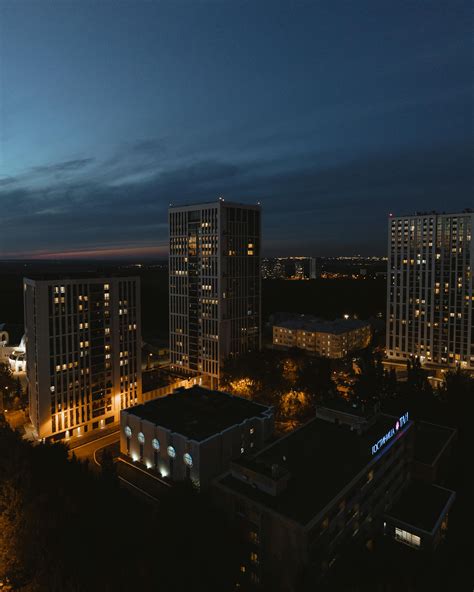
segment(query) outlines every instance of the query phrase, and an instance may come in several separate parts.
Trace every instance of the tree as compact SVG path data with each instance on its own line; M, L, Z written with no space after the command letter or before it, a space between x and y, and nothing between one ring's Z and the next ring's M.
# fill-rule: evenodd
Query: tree
M196 586L196 573L210 592L231 589L236 574L233 570L235 558L233 533L211 506L209 498L197 494L190 485L175 488L156 506L142 502L117 485L105 468L104 475L97 475L76 459L69 460L66 446L59 444L40 444L33 446L7 427L0 428L0 450L9 452L0 456L0 581L10 578L14 590L21 592L107 592L138 589L151 592L162 586L168 590L189 590ZM121 544L127 545L126 556L121 551Z
M0 402L3 397L3 404L4 408L10 408L12 403L15 392L16 382L13 375L9 365L6 363L0 363Z

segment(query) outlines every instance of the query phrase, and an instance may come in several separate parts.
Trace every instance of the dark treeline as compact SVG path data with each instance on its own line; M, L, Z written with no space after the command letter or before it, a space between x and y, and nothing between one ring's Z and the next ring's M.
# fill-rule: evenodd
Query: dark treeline
M325 318L340 318L345 314L356 315L360 318L369 318L385 311L386 280L360 280L336 279L330 280L296 281L268 280L262 281L262 314L264 323L271 314L280 311L312 314ZM142 331L145 338L159 338L166 341L168 337L168 312L169 308L168 291L168 274L166 270L157 270L134 268L126 271L133 275L138 275L141 279ZM5 321L17 324L23 323L23 304L22 277L28 274L28 269L24 270L19 262L17 271L10 269L8 274L0 270L0 322ZM117 268L104 269L104 273L113 273Z
M16 592L112 592L136 590L149 591L160 589L178 591L199 589L200 582L206 582L205 590L230 590L233 578L234 536L215 514L207 497L200 496L187 487L178 487L156 507L142 503L119 486L112 464L106 462L103 475L95 475L82 462L68 459L67 449L61 444L33 446L4 425L0 430L0 582L8 578Z
M263 317L266 322L270 314L280 311L310 314L329 319L340 318L345 314L356 315L362 319L374 317L381 312L385 316L386 296L386 280L382 279L370 280L332 279L317 279L319 280L303 281L268 280L262 281L262 299Z

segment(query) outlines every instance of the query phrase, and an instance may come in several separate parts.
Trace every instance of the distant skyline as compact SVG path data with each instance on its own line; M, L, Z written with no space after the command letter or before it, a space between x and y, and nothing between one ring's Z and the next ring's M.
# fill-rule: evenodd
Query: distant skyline
M473 206L473 173L472 6L468 1L379 3L374 1L321 3L280 1L175 0L171 2L25 1L2 0L0 8L0 258L156 258L167 256L167 210L169 203L211 201L222 195L231 201L261 202L263 209L263 255L386 255L388 216L423 210L456 211Z

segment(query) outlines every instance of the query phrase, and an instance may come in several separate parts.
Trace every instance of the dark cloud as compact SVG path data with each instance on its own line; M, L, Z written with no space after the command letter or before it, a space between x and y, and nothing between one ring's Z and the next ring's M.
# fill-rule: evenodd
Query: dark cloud
M82 169L87 166L88 166L94 162L94 158L86 158L84 159L77 159L49 165L32 167L32 171L35 173L45 174L54 173L59 173L75 171Z
M16 182L16 179L12 177L8 177L6 178L0 179L0 187L13 184Z
M215 200L220 194L231 200L264 203L264 237L269 251L281 253L298 250L318 254L347 252L349 248L381 253L385 250L386 219L389 212L404 213L422 209L445 208L461 209L469 204L473 181L469 146L437 146L420 152L407 151L390 154L369 154L362 158L330 166L319 164L317 155L302 162L272 161L231 163L214 160L197 161L156 173L152 166L144 179L127 181L133 170L127 170L125 181L113 179L107 168L71 181L55 180L55 173L64 163L43 167L51 172L52 182L43 188L25 184L20 188L0 187L0 203L3 213L3 230L0 236L0 251L9 254L37 249L57 251L113 245L119 247L130 245L162 245L167 241L166 212L169 204ZM92 158L83 160L91 164Z

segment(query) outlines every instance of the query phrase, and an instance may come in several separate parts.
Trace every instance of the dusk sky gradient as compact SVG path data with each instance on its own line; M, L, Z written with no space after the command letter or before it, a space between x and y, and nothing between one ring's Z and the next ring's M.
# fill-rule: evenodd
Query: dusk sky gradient
M0 1L0 259L21 257L166 256L168 204L215 200L222 194L228 200L263 203L263 253L279 255L314 255L385 254L388 213L404 214L418 210L459 210L473 206L473 11L471 1L337 1L333 2L197 0L151 1Z

